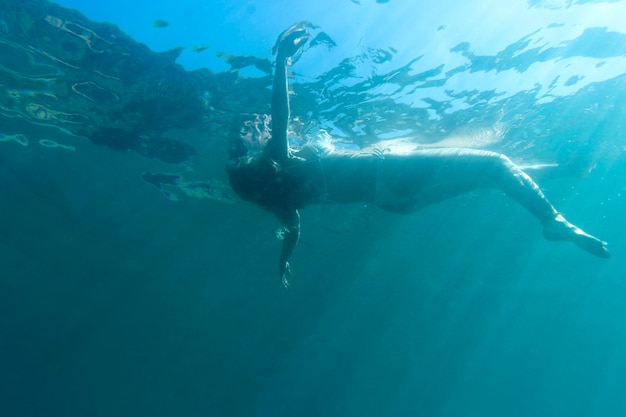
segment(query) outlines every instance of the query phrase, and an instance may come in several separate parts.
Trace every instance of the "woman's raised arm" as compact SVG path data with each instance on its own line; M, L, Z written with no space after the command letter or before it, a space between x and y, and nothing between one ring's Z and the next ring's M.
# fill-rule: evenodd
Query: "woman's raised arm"
M299 22L286 30L279 36L273 50L277 57L276 62L276 67L273 85L271 105L272 125L272 136L267 145L266 151L269 158L279 163L284 162L289 156L287 137L287 131L290 114L288 92L287 66L290 62L291 57L297 54L310 36L306 29L312 25L307 22Z

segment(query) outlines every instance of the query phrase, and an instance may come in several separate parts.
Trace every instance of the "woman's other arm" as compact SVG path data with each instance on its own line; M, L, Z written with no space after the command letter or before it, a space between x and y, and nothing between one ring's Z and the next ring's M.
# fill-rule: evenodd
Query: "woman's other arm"
M285 287L289 286L288 278L291 274L289 266L289 260L298 242L300 234L300 217L298 211L294 209L286 209L275 213L284 226L282 237L283 241L279 264L279 272L282 282Z

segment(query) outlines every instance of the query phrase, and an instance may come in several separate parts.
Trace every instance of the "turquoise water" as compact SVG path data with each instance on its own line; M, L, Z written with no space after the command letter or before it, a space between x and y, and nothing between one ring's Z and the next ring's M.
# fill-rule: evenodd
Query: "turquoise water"
M203 1L110 2L0 0L0 416L620 416L626 414L626 306L624 216L626 173L624 125L626 106L626 1L538 0L482 1L464 5L449 0L418 7L413 0L344 0L311 2ZM503 152L521 165L558 164L558 169L530 171L555 206L573 222L610 243L611 259L598 259L569 244L544 241L539 223L497 191L478 191L402 217L359 205L310 207L302 211L302 240L292 260L292 286L286 291L277 276L277 223L271 215L236 198L226 183L227 139L239 130L242 115L269 113L270 49L281 30L303 18L317 25L318 45L310 45L292 69L293 138L324 129L344 146L363 147L382 140L410 138L411 145L476 147Z

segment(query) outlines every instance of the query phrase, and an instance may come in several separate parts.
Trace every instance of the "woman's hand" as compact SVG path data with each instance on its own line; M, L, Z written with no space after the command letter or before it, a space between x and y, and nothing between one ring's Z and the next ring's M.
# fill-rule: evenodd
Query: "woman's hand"
M278 59L286 59L294 56L299 53L306 42L310 39L310 35L308 31L309 28L314 28L316 27L309 22L303 21L293 25L280 34L272 51L273 54L276 54Z

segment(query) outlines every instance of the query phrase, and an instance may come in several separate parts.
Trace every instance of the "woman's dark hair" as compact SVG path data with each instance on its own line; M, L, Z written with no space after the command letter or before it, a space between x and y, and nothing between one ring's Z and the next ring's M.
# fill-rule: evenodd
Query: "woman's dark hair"
M264 147L271 136L271 130L269 126L271 118L269 115L249 114L240 116L235 123L230 135L229 152L229 158L230 160L260 155L263 151Z
M229 159L226 169L231 187L243 199L254 202L262 206L269 207L277 204L281 188L277 181L281 167L276 163L262 156L265 146L271 136L270 121L270 116L255 114L251 115L241 115L230 137L229 150Z
M275 206L280 204L283 198L283 185L281 184L280 167L277 163L261 156L260 154L255 156L246 156L230 160L227 165L226 169L231 187L242 199L253 202L267 208Z

